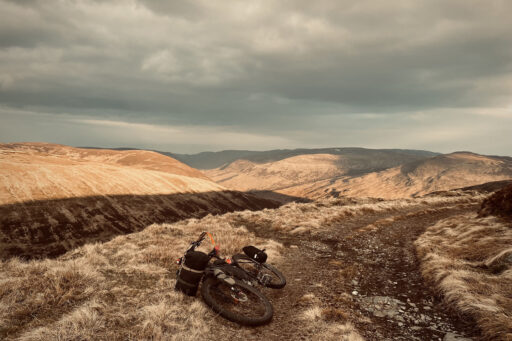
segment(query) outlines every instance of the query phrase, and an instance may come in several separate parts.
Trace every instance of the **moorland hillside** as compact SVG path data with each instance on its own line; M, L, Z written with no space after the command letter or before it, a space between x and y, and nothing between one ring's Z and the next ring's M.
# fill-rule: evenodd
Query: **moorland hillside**
M257 209L277 206L273 201L253 198L246 194L228 190L205 177L201 172L170 158L157 153L145 151L120 151L83 149L57 145L37 143L0 144L0 257L15 255L30 257L34 256L57 255L86 242L106 240L118 234L136 231L153 222L170 222L187 217L214 214L240 209Z
M345 159L341 155L322 154L297 156L274 162L259 164L244 160L239 160L225 167L204 171L208 176L220 184L232 189L245 190L269 190L292 196L313 198L346 196L353 197L376 197L389 199L419 196L438 191L444 191L494 181L512 179L512 158L508 157L488 156L465 152L450 153L408 162L381 170L374 170L384 165L369 159Z

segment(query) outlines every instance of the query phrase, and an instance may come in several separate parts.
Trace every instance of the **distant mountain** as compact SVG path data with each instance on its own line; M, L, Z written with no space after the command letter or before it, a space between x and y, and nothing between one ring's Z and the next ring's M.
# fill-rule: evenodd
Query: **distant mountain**
M358 153L354 152L336 155L330 154L302 155L260 164L245 160L238 160L225 167L204 171L207 176L226 187L239 190L274 191L291 196L314 198L330 196L368 196L386 198L397 198L423 195L431 192L470 186L492 181L512 179L512 158L506 157L480 155L468 152L460 152L430 157L423 157L410 153L374 150L363 150Z
M180 154L163 152L159 152L172 157L187 164L192 167L200 169L213 169L221 167L225 167L238 160L246 160L255 163L265 163L278 161L295 156L315 154L325 154L345 156L356 159L361 158L369 159L373 157L380 160L386 166L390 164L396 165L407 161L418 160L434 156L439 154L434 152L419 150L393 149L376 149L354 148L321 148L319 149L288 149L264 151L228 150L217 152L204 152L196 154Z
M400 150L376 150L360 148L330 148L332 149L296 150L292 152L306 151L305 154L279 159L277 161L257 162L244 159L240 159L218 168L204 171L206 175L220 184L240 190L279 190L324 180L333 181L337 179L362 175L391 168L404 164L423 160L438 154L422 151ZM278 154L270 151L266 158L272 157L277 158ZM325 151L333 153L316 153L319 151Z
M247 194L228 190L205 177L201 172L174 159L151 151L133 150L122 151L86 149L43 143L17 143L13 144L0 144L0 258L11 255L32 256L56 255L86 242L106 240L116 235L139 230L152 223L170 222L189 217L199 217L210 213L215 214L234 210L255 209L278 206L274 201L256 198Z
M508 157L487 156L466 152L457 152L452 154L440 155L421 161L416 161L382 171L369 173L365 175L352 177L345 177L334 180L314 182L300 186L284 189L282 193L290 195L300 195L314 198L326 196L351 196L360 197L365 196L387 198L386 199L421 196L432 192L472 186L489 182L512 179L512 158Z

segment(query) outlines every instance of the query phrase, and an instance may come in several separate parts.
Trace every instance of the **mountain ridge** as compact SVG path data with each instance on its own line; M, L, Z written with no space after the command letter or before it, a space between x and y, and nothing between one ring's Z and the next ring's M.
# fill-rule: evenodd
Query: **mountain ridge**
M456 152L448 154L442 154L389 167L367 166L375 160L363 160L363 166L353 162L345 163L346 168L341 167L333 171L327 162L336 156L326 155L322 163L308 163L303 157L302 172L286 167L287 162L295 158L290 158L275 162L263 164L253 164L243 160L244 168L238 170L236 166L242 162L237 161L226 167L203 171L211 178L226 187L248 191L269 190L292 196L306 197L312 199L331 196L363 196L378 197L387 199L420 196L433 192L471 186L493 181L512 179L512 157L489 156L468 152ZM317 170L322 170L324 176L318 176L312 171L308 175L308 169ZM338 165L342 164L341 160Z
M148 149L164 155L172 157L192 167L200 169L213 169L228 165L237 160L242 159L259 163L264 163L270 161L278 161L289 157L308 154L331 154L336 155L344 153L371 152L394 153L398 155L411 155L419 158L440 155L440 153L423 150L407 149L374 149L358 147L331 147L327 148L307 148L285 149L278 149L262 151L240 150L226 150L214 152L208 151L192 154L184 154ZM131 150L144 150L146 149L130 148L125 147L117 148L84 147L79 148L94 149Z

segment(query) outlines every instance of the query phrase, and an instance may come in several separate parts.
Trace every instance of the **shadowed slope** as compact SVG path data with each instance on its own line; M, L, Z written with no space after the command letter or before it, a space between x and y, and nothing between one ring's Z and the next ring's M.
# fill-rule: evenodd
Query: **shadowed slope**
M512 184L497 192L485 200L482 205L479 215L484 216L493 215L505 217L512 220Z
M231 191L190 193L180 193L168 195L143 195L97 196L28 202L0 206L0 259L16 255L26 258L50 256L56 256L83 244L98 241L106 241L117 235L139 231L151 223L169 223L189 217L201 217L211 214L216 214L245 209L257 210L265 208L273 208L280 206L274 201L256 198L243 193Z

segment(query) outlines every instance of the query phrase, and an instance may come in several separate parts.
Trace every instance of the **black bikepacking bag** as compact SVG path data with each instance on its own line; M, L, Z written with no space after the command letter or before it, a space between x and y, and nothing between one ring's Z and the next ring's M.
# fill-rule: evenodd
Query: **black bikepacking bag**
M208 255L202 252L198 251L190 251L185 254L184 259L177 273L177 279L175 287L175 290L181 291L186 294L190 296L195 296L200 282L204 273L204 271L209 261Z
M242 249L246 255L250 258L260 263L265 263L267 259L267 255L264 251L259 249L254 246L246 246Z

